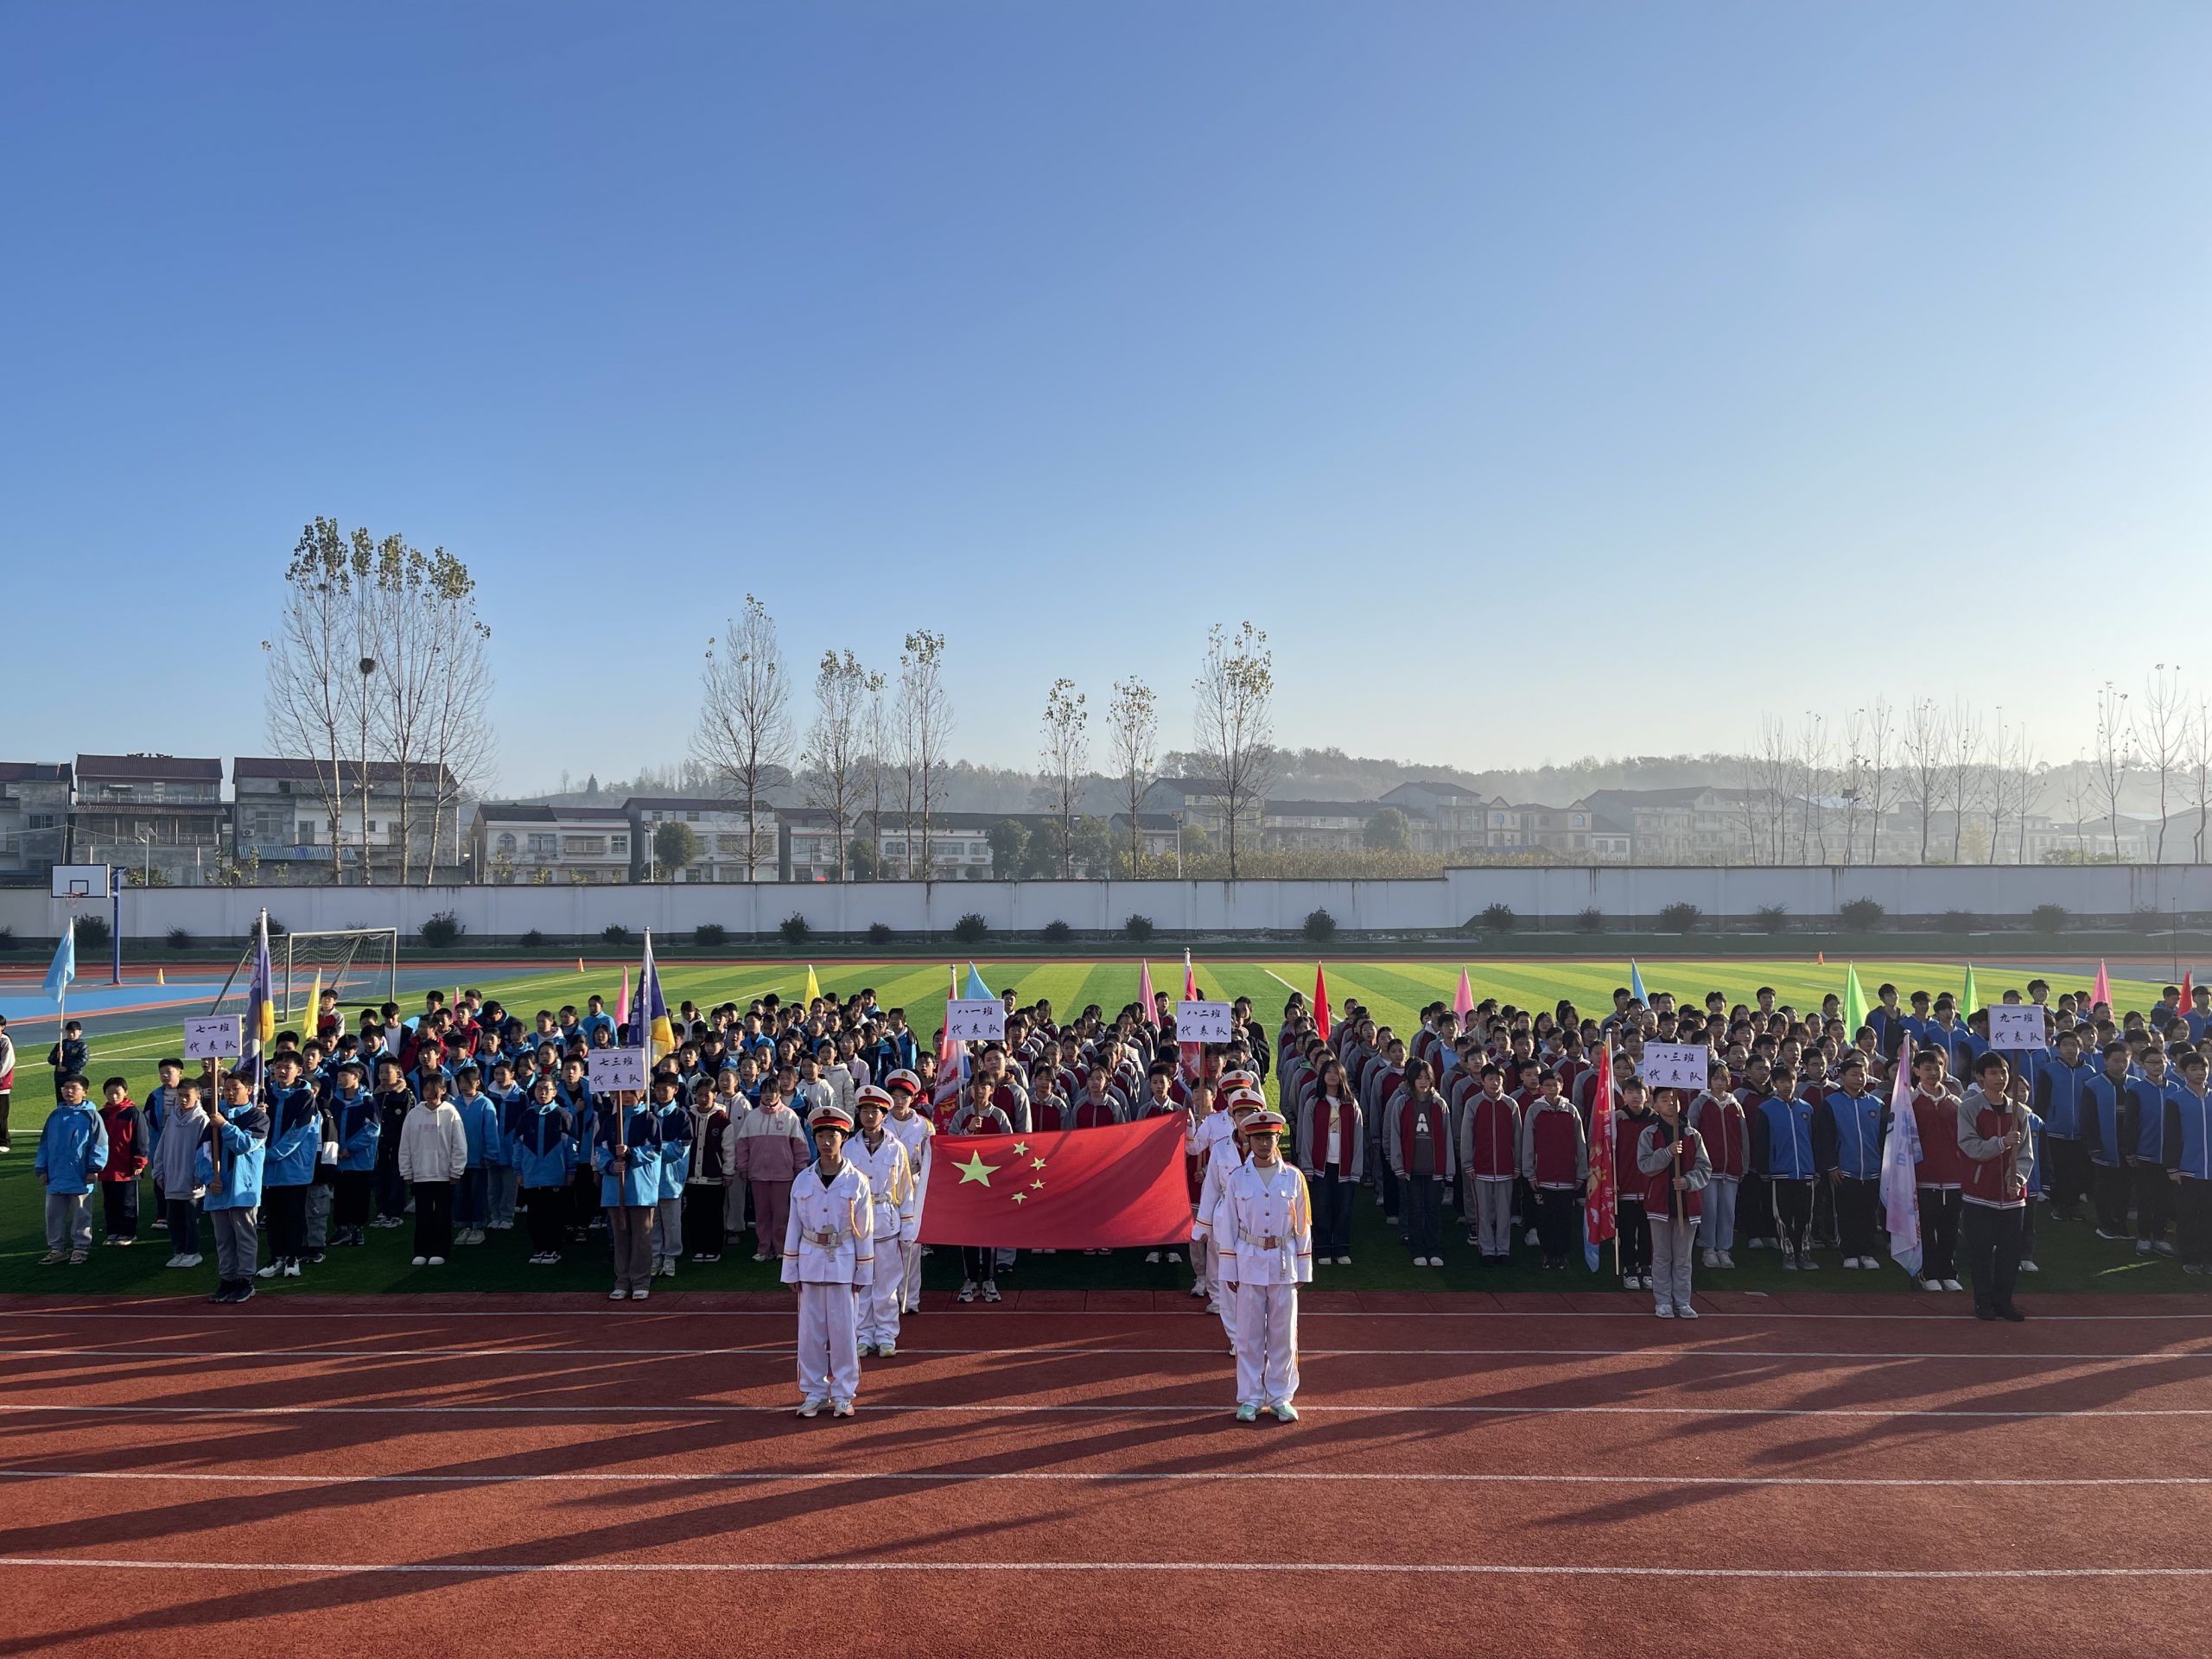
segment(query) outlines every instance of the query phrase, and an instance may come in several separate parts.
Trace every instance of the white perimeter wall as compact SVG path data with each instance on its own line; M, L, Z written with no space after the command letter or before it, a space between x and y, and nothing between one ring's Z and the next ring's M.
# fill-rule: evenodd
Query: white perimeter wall
M1751 918L1761 906L1783 905L1793 918L1831 918L1842 902L1869 896L1894 918L1933 916L1954 909L1981 917L2019 917L2048 902L2079 917L2212 913L2212 866L1880 867L1867 868L1553 868L1452 870L1433 881L1092 882L1073 881L538 887L181 888L124 892L122 928L128 938L159 938L178 926L205 940L243 936L263 905L289 930L396 925L409 936L435 912L453 911L474 938L512 938L533 930L560 939L595 937L612 923L672 934L717 922L735 936L767 932L796 911L820 934L857 934L880 921L899 931L947 932L964 912L980 912L995 932L1033 932L1058 919L1081 931L1118 932L1131 912L1145 914L1166 934L1298 930L1311 910L1326 908L1344 930L1399 932L1456 927L1502 901L1528 926L1563 924L1592 905L1611 919L1652 918L1669 904L1688 901L1710 918ZM0 921L20 942L58 936L67 906L32 890L0 889Z

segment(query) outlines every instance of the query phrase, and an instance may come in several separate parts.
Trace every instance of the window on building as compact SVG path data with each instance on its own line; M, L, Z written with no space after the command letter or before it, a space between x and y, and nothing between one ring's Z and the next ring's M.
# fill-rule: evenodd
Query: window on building
M497 837L495 846L497 851L512 855L517 849L517 838L512 832L504 832Z
M611 844L611 852L616 855L627 856L630 839L626 836L618 836L612 838Z
M605 856L607 851L607 838L602 836L563 836L561 840L561 850L566 856Z
M557 855L558 838L550 833L533 833L528 836L528 849L532 857L549 858Z

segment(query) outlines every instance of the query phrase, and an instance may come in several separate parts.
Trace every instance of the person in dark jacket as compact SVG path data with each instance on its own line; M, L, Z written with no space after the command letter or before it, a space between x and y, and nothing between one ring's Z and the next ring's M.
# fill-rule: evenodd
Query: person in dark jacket
M136 1243L138 1220L138 1179L149 1161L150 1146L147 1124L140 1108L130 1099L124 1078L111 1076L102 1085L103 1103L99 1111L107 1138L107 1157L99 1176L105 1243L126 1248Z

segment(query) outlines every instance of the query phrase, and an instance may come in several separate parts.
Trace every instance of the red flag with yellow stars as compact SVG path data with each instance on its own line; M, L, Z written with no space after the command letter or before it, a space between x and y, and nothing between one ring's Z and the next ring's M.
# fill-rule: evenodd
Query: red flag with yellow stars
M936 1136L931 1142L927 1181L918 1196L919 1239L924 1243L1027 1249L1096 1249L1154 1246L1187 1240L1192 1217L1185 1173L1185 1118L1178 1113L1130 1124L1027 1135Z

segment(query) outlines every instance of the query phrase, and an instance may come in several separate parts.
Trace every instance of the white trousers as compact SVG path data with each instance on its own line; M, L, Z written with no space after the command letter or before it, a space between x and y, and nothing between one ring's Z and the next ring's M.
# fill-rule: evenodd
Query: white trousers
M901 1243L899 1252L904 1260L900 1311L918 1311L921 1294L923 1247L918 1242Z
M901 1300L906 1278L906 1258L910 1253L918 1256L918 1247L908 1245L893 1235L878 1232L874 1242L873 1281L860 1291L857 1317L858 1339L861 1344L895 1343L899 1331Z
M1291 1402L1298 1389L1297 1339L1297 1287L1293 1284L1241 1284L1237 1287L1230 1336L1235 1344L1238 1405L1268 1406Z
M856 1292L851 1284L806 1283L798 1286L798 1379L803 1398L849 1401L856 1397L860 1377L856 1330Z

